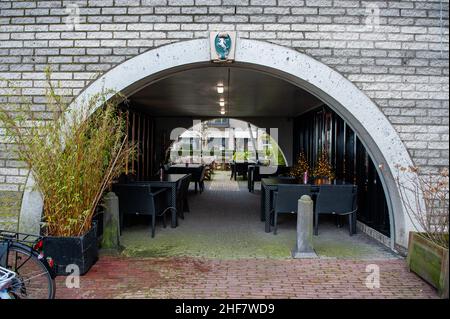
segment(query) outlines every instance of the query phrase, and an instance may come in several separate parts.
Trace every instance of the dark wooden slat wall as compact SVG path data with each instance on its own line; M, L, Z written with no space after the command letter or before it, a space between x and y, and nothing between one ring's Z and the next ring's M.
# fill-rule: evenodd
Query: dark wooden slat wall
M352 183L358 185L358 220L364 223L387 236L390 236L389 215L385 194L375 166L365 148L352 129L346 124L344 120L327 106L323 106L297 117L294 121L294 154L296 158L303 151L312 168L316 161L319 151L325 148L329 152L330 161L335 170L336 183Z
M136 180L146 180L155 173L154 171L155 165L153 156L154 152L154 123L153 118L143 113L128 109L124 112L127 123L128 134L130 143L137 143L137 154L134 161L132 161L128 167L129 172L135 175Z

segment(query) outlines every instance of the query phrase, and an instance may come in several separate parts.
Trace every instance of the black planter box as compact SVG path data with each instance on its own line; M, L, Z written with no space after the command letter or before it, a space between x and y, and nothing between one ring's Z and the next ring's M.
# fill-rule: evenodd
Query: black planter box
M55 237L49 236L44 238L43 244L45 255L51 257L54 261L56 275L64 276L70 274L70 272L66 272L67 265L74 264L78 266L80 271L80 275L85 274L98 259L97 226L95 222L92 227L85 235L78 237Z

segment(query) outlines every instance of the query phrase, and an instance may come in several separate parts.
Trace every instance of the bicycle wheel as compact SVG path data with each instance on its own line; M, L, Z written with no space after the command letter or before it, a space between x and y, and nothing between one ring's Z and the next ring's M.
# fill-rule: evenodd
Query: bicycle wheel
M10 295L18 299L53 299L55 295L55 282L46 266L44 264L38 257L38 253L35 251L17 244L12 244L9 249L7 264L7 268L17 274L15 279L13 280L9 290Z

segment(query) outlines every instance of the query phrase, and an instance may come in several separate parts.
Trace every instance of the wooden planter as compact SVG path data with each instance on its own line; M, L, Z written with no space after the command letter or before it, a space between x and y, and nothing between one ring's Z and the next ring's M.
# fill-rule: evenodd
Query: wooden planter
M409 269L437 289L441 298L449 298L449 250L437 245L429 240L419 233L415 232L410 232L407 262Z

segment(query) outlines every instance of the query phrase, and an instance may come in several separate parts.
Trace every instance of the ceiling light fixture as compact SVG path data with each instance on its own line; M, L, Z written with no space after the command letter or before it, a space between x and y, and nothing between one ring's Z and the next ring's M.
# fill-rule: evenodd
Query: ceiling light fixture
M217 92L220 94L224 93L224 87L222 83L218 83L217 86Z
M225 102L222 98L219 102L220 107L224 108L223 107L225 106Z
M225 113L226 113L224 109L221 109L220 113L221 115L225 115Z

